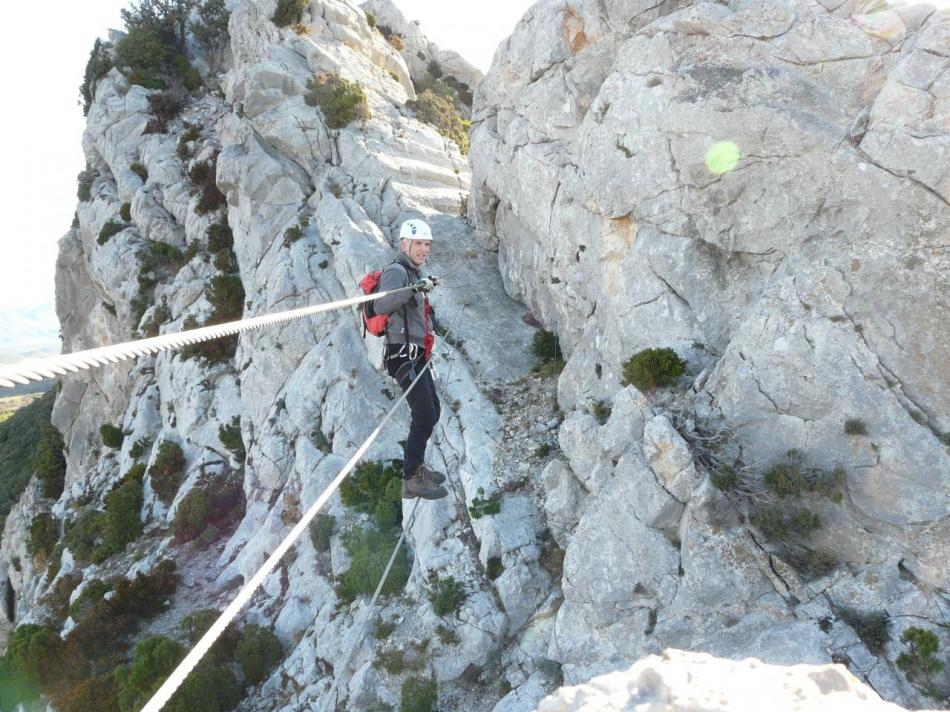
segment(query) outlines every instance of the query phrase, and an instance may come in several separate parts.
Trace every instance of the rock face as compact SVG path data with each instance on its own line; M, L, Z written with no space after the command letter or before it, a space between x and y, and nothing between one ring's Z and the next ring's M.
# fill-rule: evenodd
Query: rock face
M500 49L475 98L472 162L408 106L433 61L471 88L481 77L458 57L433 46L386 1L311 0L296 28L273 25L274 0L233 1L223 70L162 131L152 113L153 93L113 70L97 82L84 140L89 194L60 245L56 296L66 352L183 329L217 316L225 294L237 314L255 316L356 295L360 276L390 260L401 221L422 215L436 234L428 270L444 278L432 298L444 332L435 353L444 410L427 458L448 476L449 498L420 505L408 536L412 567L404 595L384 598L376 611L341 598L335 585L352 564L345 535L370 518L331 498L325 510L336 522L326 547L302 537L239 618L274 630L284 646L284 659L240 704L246 710L375 709L399 705L402 686L411 676L436 680L440 709L527 712L562 682L573 685L671 646L782 665L841 662L888 701L922 708L921 691L895 665L909 627L926 627L947 650L950 500L947 453L946 291L948 15L921 7L879 11L849 2L832 11L806 3L539 2ZM174 558L183 583L141 634L182 636L181 620L198 609L225 607L391 408L397 389L380 369L381 343L360 333L358 315L343 310L243 334L223 361L172 352L65 377L52 416L65 441L66 491L53 503L34 482L9 515L0 550L0 572L11 625L54 620L65 636L76 622L62 614L93 580L136 575ZM766 537L764 470L794 448L803 452L813 533ZM81 522L107 506L110 490L143 467L142 537L91 564ZM244 499L237 521L186 544L173 537L176 517L195 487L237 480ZM687 360L692 378L654 394L621 384L622 362L645 346L672 346ZM312 77L332 73L362 85L371 115L338 129L305 98ZM558 331L570 359L558 379L529 374L534 319ZM368 461L400 458L409 417L402 407L367 454ZM38 514L51 514L64 534L54 551L31 557L30 526ZM714 175L706 166L707 148L731 140L741 154L733 170ZM465 594L455 611L437 613L438 583L451 577ZM170 493L160 476L177 444L184 466ZM400 52L368 23L366 9L405 40ZM814 685L852 688L850 677L823 670ZM122 443L104 443L103 424L123 431ZM816 473L838 465L843 473L825 486ZM931 681L939 693L950 686L946 671ZM358 627L369 612L376 636Z
M741 712L769 709L778 712L817 712L828 709L897 712L903 708L880 700L873 690L859 681L842 666L834 665L817 666L799 665L788 667L765 665L755 660L732 661L719 659L707 654L685 652L671 649L639 661L627 670L598 677L583 685L564 688L541 701L536 712L570 712L595 709L604 712L638 712L659 709L669 712L718 712L725 709Z

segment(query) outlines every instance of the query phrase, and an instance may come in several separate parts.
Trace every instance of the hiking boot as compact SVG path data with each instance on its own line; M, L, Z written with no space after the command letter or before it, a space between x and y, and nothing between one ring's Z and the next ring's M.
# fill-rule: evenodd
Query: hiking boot
M427 478L436 485L440 485L445 482L446 476L440 472L431 469L427 464L424 463L419 467L424 468Z
M409 499L418 497L431 500L444 498L447 494L447 490L434 482L428 475L429 470L423 464L416 467L408 477L403 479L401 493L402 498Z

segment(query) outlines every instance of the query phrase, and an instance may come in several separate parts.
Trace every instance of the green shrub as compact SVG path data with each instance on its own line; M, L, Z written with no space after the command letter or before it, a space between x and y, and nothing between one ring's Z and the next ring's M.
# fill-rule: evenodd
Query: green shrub
M125 223L115 220L108 220L102 227L97 239L97 244L103 245L113 236L121 232L128 227Z
M868 433L867 427L863 420L859 419L849 419L845 421L844 428L845 433L849 435L853 435L866 436Z
M136 253L140 262L138 276L139 293L133 301L134 312L133 317L133 323L137 326L145 313L151 305L151 296L156 285L163 279L174 276L185 262L183 253L176 247L160 242L148 241L143 249ZM162 315L156 315L156 319Z
M110 424L103 424L99 427L103 445L115 449L121 448L124 438L124 432L119 428Z
M215 253L225 249L229 250L233 248L233 233L225 216L223 222L214 223L209 226L206 232L206 238L209 252Z
M235 659L238 663L248 684L255 685L264 680L283 657L283 649L281 643L273 632L253 624L247 624L244 629L242 637L235 650Z
M82 202L87 202L92 199L91 192L91 188L98 173L94 168L87 166L87 168L79 173L77 177L78 188L77 189L77 197Z
M734 490L738 484L738 476L736 472L733 468L726 465L723 465L710 472L710 480L713 485L720 490L726 492Z
M462 641L456 631L440 623L436 628L436 632L443 645L457 645Z
M53 583L47 594L42 599L43 604L47 606L50 614L50 624L54 627L61 626L70 614L70 596L83 579L82 573L73 572L69 574L65 574ZM54 576L47 576L47 582L52 581Z
M181 54L176 54L172 57L171 64L172 72L181 82L188 91L194 92L201 88L203 82L199 71L193 66L185 55Z
M18 674L30 683L46 689L57 677L62 648L61 641L56 631L46 625L26 624L17 627L10 636L7 646L6 660Z
M212 479L205 476L183 497L176 510L172 528L176 543L182 543L197 540L204 545L212 543L230 527L236 524L244 515L246 503L242 483L236 473L229 476Z
M99 562L124 550L125 546L140 536L143 530L140 512L143 502L143 486L139 480L129 479L107 495L105 516L102 521L102 544L93 551L93 562Z
M179 91L173 90L169 90L149 95L148 100L150 111L155 117L163 134L167 129L167 124L177 118L186 105L188 99L186 95Z
M150 438L144 437L136 440L132 447L130 448L129 455L134 459L138 459L147 453L151 446L152 442Z
M307 7L309 0L278 0L274 14L271 19L274 24L279 27L286 27L301 22L302 18L303 10Z
M471 518L478 519L484 516L491 516L500 513L501 509L500 495L496 492L487 498L483 497L485 493L483 488L479 486L476 496L469 507L469 511Z
M337 589L338 596L344 601L352 601L359 595L371 595L375 590L388 562L399 536L396 529L385 532L372 528L357 528L343 535L343 542L351 560L351 567L340 577ZM410 563L405 543L400 548L392 568L381 593L387 595L403 590L410 571Z
M780 497L800 497L808 492L825 496L838 504L842 501L843 495L841 490L845 473L840 467L830 472L806 465L803 453L796 450L789 450L784 460L772 466L766 473L762 481L770 492Z
M131 222L131 205L128 201L122 204L120 211L120 217L123 221L127 222Z
M386 639L394 632L396 627L395 623L381 620L377 620L374 625L373 636L376 640L382 640Z
M452 101L428 89L419 94L415 102L407 102L407 106L415 111L417 118L434 126L440 134L453 141L457 144L461 153L466 156L469 151L469 141L468 132L472 123L460 115Z
M220 616L220 611L213 609L202 609L185 617L181 623L181 628L187 639L192 645L197 644L201 638ZM240 634L236 629L235 624L231 623L224 630L209 650L208 656L211 660L219 662L229 661L233 658L236 647L241 638Z
M173 50L181 50L185 48L189 17L197 0L139 0L139 2L120 12L121 16L128 31L139 30L150 30L166 45Z
M401 482L402 474L400 461L392 461L387 464L380 462L360 463L350 476L340 484L340 495L342 504L359 512L370 514L378 527L384 529L396 525L401 517Z
M97 604L102 600L105 593L112 590L112 585L99 579L94 579L85 586L79 596L70 604L68 609L70 617L77 622Z
M435 680L418 677L410 677L403 681L401 691L400 712L432 712L438 702L437 689L437 684Z
M672 385L678 377L685 373L686 363L671 348L652 348L638 352L623 364L623 385L632 385L641 391L651 391L659 387Z
M212 262L216 269L226 273L234 273L238 272L239 268L237 261L236 255L233 250L225 249L216 253Z
M539 459L544 459L550 454L551 448L550 444L546 443L543 443L537 447L534 453L535 457Z
M546 363L563 360L563 353L561 350L558 336L552 332L540 328L533 336L531 349L535 356L539 358L542 363Z
M192 192L200 196L195 211L200 215L204 215L214 211L226 205L228 198L221 192L216 183L216 165L219 154L215 153L207 161L193 165L188 174L190 180L192 184Z
M26 677L5 657L0 657L0 710L11 710L18 709L18 705L24 704L28 710L35 709L31 703L39 697L40 691L37 685Z
M934 656L939 648L939 640L934 632L917 627L910 627L901 635L901 642L908 646L909 650L901 653L896 660L897 667L904 672L907 680L927 696L935 698L941 697L933 679L943 668L944 664Z
M148 472L153 488L157 495L166 505L170 504L178 490L184 475L184 469L186 462L182 449L178 444L170 440L163 440L159 446L158 453Z
M43 496L57 500L63 491L66 469L66 463L63 453L63 441L59 431L48 422L39 424L39 432L30 466L43 485ZM4 472L4 476L9 476L9 470L3 469L3 463L0 459L0 471ZM4 441L0 436L0 445Z
M183 362L196 357L201 359L208 365L228 361L234 357L238 342L238 334L234 334L185 346L179 352ZM188 331L202 326L192 315L184 319L183 329ZM206 324L211 324L210 318Z
M59 538L59 532L58 521L51 513L42 513L37 515L32 519L30 529L30 537L27 543L27 550L32 556L40 558L44 561L53 551Z
M94 510L88 510L75 519L65 523L63 542L77 561L90 561L97 546L101 542L102 533L106 513Z
M243 697L243 690L233 672L227 667L204 662L199 664L184 682L163 710L169 712L226 712L235 708Z
M440 617L457 612L467 597L464 586L451 575L443 579L434 574L430 578L431 589L428 597L435 613Z
M289 247L303 236L304 231L309 227L309 219L306 217L302 217L297 224L287 229L284 234L283 247Z
M246 449L241 435L240 416L233 416L229 425L219 425L218 433L219 439L223 446L231 452L235 459L240 462L244 462L246 455Z
M163 300L163 303L156 306L147 320L141 324L141 331L144 336L149 337L154 337L159 335L160 329L164 324L168 323L172 316L167 304ZM136 454L132 457L138 457ZM138 320L141 321L141 316Z
M870 652L877 657L885 654L885 646L891 639L888 627L888 615L885 611L877 612L862 613L854 609L843 607L835 607L834 613L852 628Z
M200 139L201 133L198 127L186 122L186 129L178 140L176 151L177 156L183 161L187 160L189 153L189 144Z
M147 170L143 164L139 162L135 162L129 165L129 170L138 176L144 184L148 179L148 174Z
M371 116L365 93L359 82L351 82L336 74L323 73L308 80L305 101L309 106L318 106L324 116L327 127L331 129L342 129L354 120L368 120Z
M563 675L562 664L554 660L544 658L538 664L538 670L542 675L548 688L556 688L562 686L564 681Z
M140 641L136 644L131 665L119 667L116 671L116 676L121 688L119 699L119 705L121 712L136 712L143 707L184 657L185 651L179 643L165 636L153 636Z
M103 44L98 37L95 41L84 71L84 79L80 89L80 93L83 103L83 112L86 116L94 98L95 86L96 82L107 74L113 68L113 63L108 51L109 43Z
M331 539L335 526L335 521L334 516L319 512L309 525L310 537L315 550L318 552L324 552L329 551L331 543Z
M767 538L780 541L790 538L806 538L813 531L821 527L821 521L818 514L806 508L772 505L757 509L751 516L751 523L763 532Z
M198 20L191 23L191 31L199 43L204 47L212 74L219 71L223 56L230 39L228 26L230 14L223 0L206 0L198 6Z
M365 11L366 20L371 28L375 28L377 23L376 16L372 13L368 11Z
M610 403L604 400L598 400L593 403L591 407L591 412L597 420L600 425L606 424L610 417L612 410Z
M245 292L241 278L237 275L225 274L218 274L211 278L207 294L207 298L213 309L212 314L206 325L217 324L239 319L243 315Z
M164 89L166 85L164 76L167 72L167 65L172 56L173 50L164 43L159 35L154 30L142 27L132 27L124 38L116 44L116 65L125 70L130 83L140 85L150 89Z

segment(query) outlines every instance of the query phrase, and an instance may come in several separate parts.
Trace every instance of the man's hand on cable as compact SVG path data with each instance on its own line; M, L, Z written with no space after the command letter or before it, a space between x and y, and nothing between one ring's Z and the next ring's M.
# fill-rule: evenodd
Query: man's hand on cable
M434 287L438 285L439 281L437 277L430 276L414 284L415 290L426 293L430 292Z

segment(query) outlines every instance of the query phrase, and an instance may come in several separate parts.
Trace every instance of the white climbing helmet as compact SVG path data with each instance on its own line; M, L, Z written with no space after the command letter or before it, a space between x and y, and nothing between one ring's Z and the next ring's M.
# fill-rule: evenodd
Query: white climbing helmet
M411 219L403 222L400 228L399 240L413 240L432 241L433 237L429 225L424 221L420 219Z

